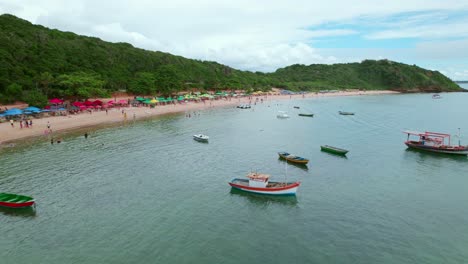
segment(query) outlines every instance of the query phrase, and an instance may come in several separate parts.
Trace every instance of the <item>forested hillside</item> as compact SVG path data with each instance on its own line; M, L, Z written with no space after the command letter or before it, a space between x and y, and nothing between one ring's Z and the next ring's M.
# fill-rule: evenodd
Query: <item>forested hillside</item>
M217 90L222 89L266 90L272 87L281 87L293 90L345 89L349 88L435 91L454 91L460 89L456 84L438 72L430 71L418 67L384 60L378 61L367 60L361 63L326 65L294 65L269 73L241 71L219 63L189 59L161 52L140 49L126 43L112 43L103 41L97 38L81 36L70 32L65 32L36 25L11 15L0 15L0 103L9 103L20 100L37 105L43 104L47 98L56 97L78 98L105 97L115 91L124 90L132 94L143 95L168 94L193 88Z

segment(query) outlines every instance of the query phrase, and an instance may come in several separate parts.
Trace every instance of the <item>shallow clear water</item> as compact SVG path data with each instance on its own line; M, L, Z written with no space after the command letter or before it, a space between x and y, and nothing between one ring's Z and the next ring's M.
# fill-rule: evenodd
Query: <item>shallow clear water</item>
M94 131L86 141L82 136L66 136L62 144L51 145L46 142L0 154L0 191L31 195L38 201L36 211L0 209L0 263L327 263L464 263L468 258L468 161L466 157L441 156L407 150L403 142L407 137L400 131L407 129L457 133L457 127L468 136L468 94L442 94L442 100L432 100L430 94L398 95L310 99L261 104L250 110L230 108L202 111L198 117L185 118L184 114L162 117L121 127ZM275 180L298 180L302 182L296 197L279 198L247 194L231 190L227 182L234 177L242 177L252 169L273 175ZM311 159L308 168L288 166L277 158L277 151L286 151ZM349 149L347 159L319 151L323 143ZM210 143L195 142L191 135L202 132L210 136ZM278 110L287 110L292 118L284 120L275 118ZM357 112L355 116L338 116L338 110ZM301 112L314 112L314 118L296 116Z

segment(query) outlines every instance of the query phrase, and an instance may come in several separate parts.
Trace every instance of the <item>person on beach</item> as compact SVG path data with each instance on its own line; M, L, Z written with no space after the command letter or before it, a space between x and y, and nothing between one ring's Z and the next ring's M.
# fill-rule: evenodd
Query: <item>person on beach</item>
M106 107L106 111L105 109L106 112L106 115L108 115L108 109Z
M133 113L133 121L137 120L136 119L136 113Z
M33 123L31 118L29 121L29 125L32 129L32 125Z
M29 128L29 125L27 120L25 120L24 123L25 123L25 127L28 128Z
M51 145L55 144L54 143L54 142L52 137L50 143L51 141Z
M51 122L47 121L47 127L50 131L50 123Z
M11 127L14 127L14 121L11 119L10 121Z
M20 120L20 129L24 128L23 127L23 123L22 122L24 121Z
M58 138L56 142L59 143L61 143L62 139L63 138Z
M86 131L84 135L85 139L89 138L88 137L88 133Z

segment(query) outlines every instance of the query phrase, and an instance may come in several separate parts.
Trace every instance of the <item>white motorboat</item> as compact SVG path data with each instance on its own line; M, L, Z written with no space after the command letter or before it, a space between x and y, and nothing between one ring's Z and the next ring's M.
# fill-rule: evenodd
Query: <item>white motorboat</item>
M208 142L209 138L209 136L202 134L198 134L193 136L194 140L204 142Z
M277 118L289 118L289 115L284 111L278 111Z

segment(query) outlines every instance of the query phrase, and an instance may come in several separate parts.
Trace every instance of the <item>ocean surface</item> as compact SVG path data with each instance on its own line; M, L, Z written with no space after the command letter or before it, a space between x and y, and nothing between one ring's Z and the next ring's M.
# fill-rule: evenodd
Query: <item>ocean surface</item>
M81 133L64 137L64 143L51 145L46 141L0 152L0 191L34 196L37 202L36 210L14 210L0 209L0 264L62 263L282 263L466 263L468 259L468 158L444 156L408 150L403 143L406 139L405 129L442 132L457 134L460 127L462 144L468 144L468 93L442 93L442 100L433 100L430 94L391 95L288 100L256 105L253 109L226 108L201 111L189 118L182 113L90 132L87 140ZM236 177L243 177L251 170L271 174L273 180L302 181L296 197L273 197L254 195L231 190L228 181ZM311 159L307 168L289 165L278 159L277 151L286 151ZM321 152L320 147L323 143L351 150L346 158ZM196 142L191 138L196 132L210 135L210 143ZM288 111L290 119L276 119L278 110ZM338 116L338 110L356 112L354 116ZM302 112L316 113L314 118L296 116ZM458 138L454 136L451 143L458 144Z

